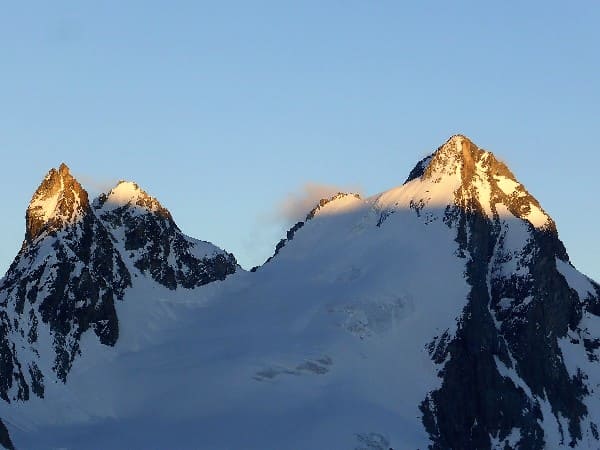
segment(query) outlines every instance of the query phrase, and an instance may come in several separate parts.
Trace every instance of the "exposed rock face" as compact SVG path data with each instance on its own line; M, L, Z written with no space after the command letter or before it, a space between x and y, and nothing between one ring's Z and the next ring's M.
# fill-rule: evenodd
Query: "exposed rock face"
M0 445L4 448L8 450L14 450L14 446L12 442L7 429L1 419L0 422Z
M121 182L107 194L101 195L94 205L97 214L123 247L127 256L142 273L150 275L154 280L171 289L179 287L192 288L223 279L236 271L237 265L234 256L221 250L209 243L192 239L184 235L173 220L170 213L155 199L139 188L135 183Z
M26 215L27 226L25 242L4 278L0 282L0 300L2 319L0 330L0 342L2 358L0 397L7 401L28 399L31 391L41 398L44 394L44 368L39 366L39 353L49 340L54 353L52 370L63 383L79 350L79 340L83 332L91 329L105 345L114 345L119 335L118 323L114 302L123 297L125 290L131 283L130 276L107 231L91 210L87 194L63 164L58 171L52 168L34 195Z
M592 415L588 405L600 383L600 370L595 366L586 367L581 361L600 362L600 337L597 332L600 315L600 287L573 269L554 222L508 168L491 153L479 148L464 136L457 135L415 166L398 194L385 193L366 202L372 203L377 227L387 226L387 219L406 203L422 221L424 226L439 219L454 232L458 249L455 255L464 261L464 274L470 290L455 331L444 330L427 344L426 349L437 366L441 383L439 388L430 392L421 403L422 420L431 440L430 449L549 449L547 431L552 425L557 428L563 446L597 448L598 434L597 413ZM324 199L307 215L307 222L334 203L341 203L346 195L340 194L329 199ZM278 243L272 258L279 254L306 222L299 222L287 232L287 236ZM573 288L569 277L577 277L586 288L580 292ZM577 363L574 354L584 357ZM396 203L388 199L398 195Z
M30 243L43 234L55 233L65 227L74 225L89 209L88 194L72 176L64 163L57 169L51 169L33 196L26 213L26 235L25 242Z
M542 408L548 404L558 421L565 444L574 445L596 429L595 423L587 423L588 429L583 431L583 419L587 413L584 397L591 394L582 372L572 374L566 366L560 343L571 333L583 341L579 326L586 309L583 300L569 286L557 267L558 262L569 266L567 253L557 234L555 224L541 209L538 202L515 180L511 172L490 153L482 151L464 137L456 136L434 154L421 177L438 181L459 171L461 182L454 194L454 204L446 208L445 223L455 229L461 257L466 259L466 275L471 291L455 336L443 335L435 338L428 347L434 361L440 365L441 387L422 402L423 422L431 437L433 449L459 448L464 449L491 448L492 438L502 443L514 429L519 430L516 448L545 449L544 433L541 426ZM520 240L513 235L519 232L523 233Z
M422 177L433 155L429 155L421 160L416 165L411 171L405 182L406 183L415 179Z
M103 345L113 346L119 338L119 324L115 304L123 299L127 288L132 287L132 272L138 270L171 289L178 287L190 288L223 279L237 269L235 258L211 244L185 237L174 222L169 212L155 200L135 186L140 194L133 203L113 204L117 188L95 201L96 209L91 206L86 192L70 173L63 163L58 170L51 169L33 196L26 215L26 236L21 249L0 284L0 396L4 401L28 400L32 394L43 398L47 378L65 382L74 361L80 351L80 340L83 333L91 330ZM48 351L49 346L52 350L51 365L43 367L41 352Z
M305 335L315 347L330 345L334 357L304 357L291 365L273 366L254 372L262 400L268 381L313 375L354 386L340 397L351 404L355 386L382 379L393 394L374 410L400 430L413 429L419 444L429 439L428 449L495 449L599 448L600 328L600 286L573 269L552 219L503 163L459 134L416 165L404 185L364 200L355 195L341 193L323 200L276 245L274 262L241 291L232 290L221 298L251 300L241 319L251 324L232 341L219 338L204 361L239 352L241 361L228 366L242 373L250 358L236 347L246 335L252 340L256 325L271 315L261 345L248 345L260 349L270 341L278 342L270 351L278 357L294 353ZM224 278L238 269L234 257L206 242L192 240L180 231L167 209L133 183L122 182L92 203L65 166L50 172L34 196L27 214L27 231L23 247L0 285L0 397L9 402L54 395L50 382L67 381L84 333L109 347L119 340L118 302L130 300L126 292L140 283L165 295L166 289L194 288ZM424 448L428 445L409 446L376 432L352 430L363 448ZM242 322L229 322L230 310L215 309L210 317L203 308L201 317L237 332ZM353 343L338 333L349 333L367 345L349 349L360 356L355 360L337 356L343 341L342 357ZM393 408L409 389L414 391L410 408ZM0 446L13 447L0 420ZM282 300L294 289L304 289L293 297L293 306ZM362 363L373 364L356 379L351 372L363 370ZM357 404L381 401L364 395ZM284 348L292 330L294 349ZM187 345L190 334L182 334L177 342Z

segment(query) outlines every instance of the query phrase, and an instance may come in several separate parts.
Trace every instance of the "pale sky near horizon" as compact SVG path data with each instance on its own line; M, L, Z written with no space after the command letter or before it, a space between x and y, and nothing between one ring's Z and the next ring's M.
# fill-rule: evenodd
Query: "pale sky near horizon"
M600 3L596 1L566 2L470 2L322 1L293 2L103 1L7 2L0 17L0 154L3 164L0 185L4 213L0 233L0 270L3 274L22 244L26 206L46 172L64 161L93 194L123 179L134 180L169 209L183 232L232 251L246 269L265 260L287 228L290 211L324 189L359 190L368 196L401 184L416 162L458 132L502 158L553 218L576 267L600 281L598 187L600 112Z

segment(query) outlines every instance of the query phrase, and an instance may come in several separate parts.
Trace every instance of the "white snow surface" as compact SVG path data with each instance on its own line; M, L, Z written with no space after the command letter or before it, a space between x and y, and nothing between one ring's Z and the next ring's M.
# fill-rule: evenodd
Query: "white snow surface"
M59 175L60 187L56 192L51 195L46 195L37 191L29 204L28 208L29 214L39 219L43 222L47 222L53 219L57 219L65 223L74 223L82 216L81 200L77 192L73 192L75 199L75 203L71 209L68 216L63 215L58 208L61 201L64 201L65 195L65 181L62 175ZM48 174L44 180L50 179L50 174Z
M159 202L144 191L135 182L127 181L121 181L106 194L106 200L99 210L100 213L113 210L125 206L130 206L132 210L139 209L140 214L147 211L154 212L158 210L161 206Z
M421 422L419 406L429 392L440 387L439 369L427 352L426 345L446 331L452 338L470 289L464 278L466 259L457 257L456 231L441 220L461 181L458 165L428 180L417 179L366 200L346 195L326 204L302 227L273 260L254 273L240 271L224 280L192 290L171 291L143 276L133 275L133 286L117 305L120 334L115 348L102 346L91 332L86 333L67 383L46 382L46 398L11 404L0 402L0 414L18 448L104 449L108 448L239 449L363 449L366 437L396 449L426 449L430 442ZM529 238L528 225L504 208L498 209L503 221L505 252L517 257ZM110 206L134 204L138 191L133 183L121 183L109 193ZM564 344L565 360L572 371L587 364L582 348ZM579 293L592 286L568 265L559 266L561 272ZM557 443L557 424L548 404L542 404L548 442ZM516 372L496 360L499 371L533 396ZM600 331L598 318L587 317L585 324L597 336ZM498 269L512 273L521 270L510 262ZM516 429L505 439L513 445L520 435ZM489 186L481 178L480 195L489 195ZM503 441L491 436L495 448L502 448ZM587 406L599 417L598 402ZM504 193L515 188L502 180ZM531 224L540 223L534 211Z
M128 181L121 181L109 192L108 197L111 204L122 206L129 204L136 201L139 197L143 195L143 192L136 183Z
M517 192L517 189L522 185L516 181L508 178L504 176L494 176L498 186L505 194L510 195Z
M36 212L38 217L45 221L47 221L56 215L56 208L60 197L63 191L59 191L53 195L46 197L38 196L33 199L30 204L30 209Z
M549 219L547 215L539 208L533 204L530 204L530 211L525 217L534 227L539 228L543 228L547 224Z
M121 330L116 347L103 347L89 331L83 338L81 356L76 359L67 384L47 383L45 399L1 406L0 412L19 448L118 448L125 444L129 448L240 448L283 449L311 448L346 449L361 446L358 435L375 433L397 448L425 448L428 442L418 407L428 392L439 387L441 381L425 347L434 336L454 332L470 286L463 280L464 260L456 257L455 232L438 219L423 227L424 216L418 216L407 204L434 187L410 185L363 201L347 195L324 206L296 235L273 260L254 273L242 272L195 290L168 291L144 276L133 277L134 286L116 306ZM376 226L381 207L395 210L381 227ZM436 204L421 211L437 217L443 210Z
M36 193L29 204L29 209L35 212L38 217L45 221L47 221L56 215L56 209L59 199L63 195L64 185L64 181L62 177L60 177L61 187L57 192L49 196L42 195L41 193ZM50 173L45 178L44 182L50 179Z
M120 226L115 226L104 219L102 215L127 206L125 214L131 217L139 217L156 212L163 208L158 200L147 193L133 181L121 181L109 191L103 204L99 206L97 198L95 202L95 212L103 223L110 231L117 242L118 247L124 260L131 259L130 254L137 258L148 249L143 248L136 250L125 250L125 244L126 240L124 227ZM216 257L214 256L224 253L221 249L209 242L192 238L182 233L182 237L191 245L189 251L191 255L199 259ZM169 256L169 262L172 267L176 267L176 263L173 259L176 253L171 249ZM130 266L130 273L140 273L136 267Z

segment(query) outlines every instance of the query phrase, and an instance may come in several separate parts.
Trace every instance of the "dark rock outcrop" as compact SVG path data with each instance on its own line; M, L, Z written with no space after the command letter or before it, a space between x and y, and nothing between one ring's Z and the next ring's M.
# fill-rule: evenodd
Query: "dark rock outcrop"
M131 287L133 270L149 275L156 281L172 289L177 287L192 288L223 278L237 270L236 258L209 243L194 240L183 235L167 210L141 190L134 205L128 204L107 211L102 208L110 199L104 194L91 206L87 193L71 174L67 166L62 164L58 170L52 168L34 194L26 214L26 234L22 247L0 284L0 398L8 402L29 399L32 394L43 398L48 377L65 382L75 359L80 352L80 338L88 330L94 333L102 344L113 347L119 336L119 324L115 304L123 299L127 288ZM41 367L39 353L48 347L48 342L53 350L52 367Z
M581 422L587 411L583 398L589 394L581 374L573 376L567 370L559 344L560 339L577 330L584 306L557 268L557 259L568 263L568 255L558 237L554 223L550 218L536 227L528 219L531 208L540 208L539 203L520 186L510 196L498 187L497 176L514 180L512 173L489 153L483 152L463 136L456 148L437 150L422 177L439 177L452 165L447 159L456 158L460 166L462 183L455 193L455 204L447 207L445 221L448 226L455 228L461 256L466 259L466 279L472 287L454 338L434 341L428 346L434 361L440 365L441 387L428 395L421 405L424 424L432 440L431 449L491 449L491 435L503 443L513 429L518 429L519 437L516 449L544 449L545 443L540 402L547 401L556 417L566 419L569 427L560 430L564 443L573 446L582 438ZM508 247L506 235L520 220L529 231L529 239L522 248L516 250ZM482 177L482 169L488 177L487 181L492 187L489 206L480 194L475 176ZM513 220L502 216L497 208L501 203L513 214ZM519 378L526 386L519 384Z
M0 445L4 448L8 450L14 450L15 448L13 444L9 435L9 433L5 425L1 419L0 422Z
M18 362L28 353L39 355L40 339L49 339L55 354L52 369L60 380L65 381L72 364L79 351L79 341L82 334L91 329L104 345L114 345L119 335L118 321L115 309L115 301L123 298L125 290L131 284L130 275L108 232L94 214L89 203L87 193L73 177L63 163L58 171L52 168L34 195L26 214L26 236L22 247L0 284L0 303L3 307L0 328L0 345L2 361L0 395L4 400L27 400L31 391L41 398L44 394L44 373L34 359L26 357L27 365L23 366ZM41 335L39 328L42 323L48 325L49 333Z
M159 283L171 289L179 287L190 289L218 280L223 280L237 270L237 263L234 256L206 242L195 240L184 235L174 221L170 213L154 198L150 196L134 183L122 182L107 194L101 195L94 204L95 211L108 230L112 231L122 246L125 254L139 271L150 276Z

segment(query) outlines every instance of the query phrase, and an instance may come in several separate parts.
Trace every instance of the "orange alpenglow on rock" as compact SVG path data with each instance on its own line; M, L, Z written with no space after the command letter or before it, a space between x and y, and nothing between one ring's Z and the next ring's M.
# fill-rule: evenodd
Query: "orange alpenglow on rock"
M62 163L57 171L54 167L48 173L32 197L26 213L26 242L30 243L43 234L57 231L70 224L77 222L81 216L90 210L88 195L81 185L71 174L67 165Z

